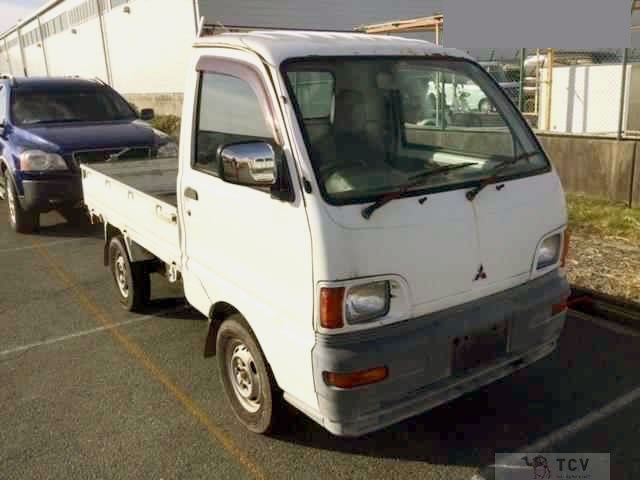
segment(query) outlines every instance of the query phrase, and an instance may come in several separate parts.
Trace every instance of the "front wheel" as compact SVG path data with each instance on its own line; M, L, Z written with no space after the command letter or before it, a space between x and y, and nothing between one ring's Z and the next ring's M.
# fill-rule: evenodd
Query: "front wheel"
M138 311L149 302L150 294L150 276L144 264L139 262L131 263L122 236L113 237L109 245L109 263L121 304L124 309L128 311Z
M4 179L7 202L8 206L9 220L10 225L13 230L18 233L31 233L38 229L40 216L38 212L31 212L23 209L20 204L15 187L8 171L5 171L4 175Z
M236 313L223 322L218 331L216 342L218 365L222 384L228 399L236 416L244 426L254 433L265 434L272 431L282 401L279 397L275 382L259 346L242 316Z

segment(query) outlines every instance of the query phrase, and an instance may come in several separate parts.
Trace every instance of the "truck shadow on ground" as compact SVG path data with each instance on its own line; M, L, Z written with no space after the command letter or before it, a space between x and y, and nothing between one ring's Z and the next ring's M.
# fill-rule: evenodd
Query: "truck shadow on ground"
M88 220L86 221L72 223L62 220L57 220L56 217L47 215L46 220L42 221L41 226L35 234L38 236L47 237L76 238L103 238L104 234L104 227L100 224L91 224Z
M635 388L640 382L640 364L640 339L621 336L599 328L587 321L570 318L559 345L559 349L543 360L498 382L420 415L380 431L358 438L339 438L333 436L310 420L300 414L294 416L284 431L274 437L281 441L294 443L317 449L382 458L406 460L445 465L460 465L482 468L492 464L495 452L512 452L530 445L549 434L598 409Z

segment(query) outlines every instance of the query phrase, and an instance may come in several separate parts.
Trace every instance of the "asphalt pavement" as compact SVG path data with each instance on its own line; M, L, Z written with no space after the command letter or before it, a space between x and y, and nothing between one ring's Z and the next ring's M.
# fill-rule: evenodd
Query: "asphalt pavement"
M611 453L611 479L640 478L640 337L617 332L579 317L570 317L557 351L532 366L498 382L407 421L357 439L336 438L302 415L294 413L278 433L268 437L253 435L238 424L230 410L220 384L215 360L202 357L208 321L185 303L180 288L154 275L151 306L142 314L127 313L119 306L110 275L102 263L102 227L70 227L55 213L43 216L43 227L37 235L15 235L8 227L6 204L0 202L0 479L256 479L492 479L494 453L518 451Z

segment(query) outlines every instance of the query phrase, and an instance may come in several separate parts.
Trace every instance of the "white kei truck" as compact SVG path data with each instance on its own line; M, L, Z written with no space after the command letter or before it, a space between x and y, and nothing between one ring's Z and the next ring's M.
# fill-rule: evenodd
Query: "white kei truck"
M569 286L563 270L567 246L565 198L559 177L526 121L491 76L467 54L419 40L354 33L256 30L199 37L193 46L185 88L178 158L124 159L116 155L105 162L82 164L83 198L92 218L105 224L104 264L111 270L122 305L133 311L150 299L149 274L155 271L182 283L187 302L209 319L204 356L216 356L221 382L237 419L254 433L270 432L286 401L337 436L359 436L416 415L519 370L553 352L565 323ZM447 91L451 83L475 84L493 104L489 112L459 109Z

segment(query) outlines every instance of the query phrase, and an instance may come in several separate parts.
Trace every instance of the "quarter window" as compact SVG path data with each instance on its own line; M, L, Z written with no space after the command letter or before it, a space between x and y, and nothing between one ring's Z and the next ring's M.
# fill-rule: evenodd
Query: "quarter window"
M218 172L216 158L219 147L229 144L251 141L264 141L273 143L273 137L272 130L263 113L258 98L252 88L246 81L229 75L210 73L203 73L201 79L200 95L198 113L198 128L197 132L195 166L217 176Z

